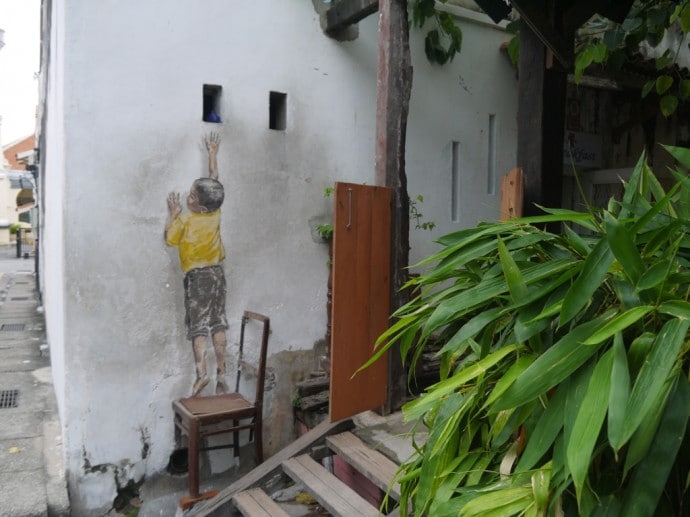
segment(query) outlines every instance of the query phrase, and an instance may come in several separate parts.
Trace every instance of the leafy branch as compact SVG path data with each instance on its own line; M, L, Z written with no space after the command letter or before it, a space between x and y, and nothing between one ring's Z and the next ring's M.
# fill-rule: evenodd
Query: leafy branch
M453 60L456 54L461 51L462 43L462 31L455 21L453 16L445 11L441 11L436 8L436 0L414 0L411 4L413 25L421 29L429 22L432 27L425 36L425 52L428 60L433 63L442 64ZM438 0L445 4L447 0Z

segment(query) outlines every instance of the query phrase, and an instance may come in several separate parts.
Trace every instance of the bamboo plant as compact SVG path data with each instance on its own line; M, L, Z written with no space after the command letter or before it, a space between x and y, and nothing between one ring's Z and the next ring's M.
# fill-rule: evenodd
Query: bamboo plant
M426 442L415 444L417 453L400 467L399 478L402 488L401 513L432 516L679 515L690 510L685 500L690 479L690 438L687 427L690 404L688 333L690 325L690 180L683 168L690 168L690 149L665 147L682 167L672 171L677 183L666 192L642 156L627 183L622 201L610 200L607 209L578 212L562 209L544 209L544 215L473 227L440 238L441 250L423 262L427 272L409 282L420 294L394 314L395 322L378 341L376 357L394 345L411 364L410 372L430 341L440 344L440 380L402 408L406 419L428 428ZM561 233L545 231L545 224L562 223Z

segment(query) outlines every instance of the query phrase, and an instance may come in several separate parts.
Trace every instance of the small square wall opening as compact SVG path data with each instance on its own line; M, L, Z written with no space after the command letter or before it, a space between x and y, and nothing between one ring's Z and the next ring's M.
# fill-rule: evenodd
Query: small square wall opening
M269 94L269 128L275 130L286 130L286 102L287 94L279 92L271 91Z
M203 84L203 107L202 120L206 122L217 123L221 123L220 110L220 102L222 90L222 86L217 85Z

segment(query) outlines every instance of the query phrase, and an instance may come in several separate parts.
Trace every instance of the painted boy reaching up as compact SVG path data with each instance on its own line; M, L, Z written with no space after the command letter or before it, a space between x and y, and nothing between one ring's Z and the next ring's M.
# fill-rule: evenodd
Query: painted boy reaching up
M189 211L183 214L179 193L172 192L168 195L167 202L169 215L165 229L165 239L168 246L178 246L180 262L184 275L185 322L187 338L191 340L196 366L196 377L191 396L197 396L209 382L206 364L206 341L210 333L217 363L216 394L226 393L225 371L226 331L228 327L225 311L226 283L222 263L226 255L220 235L221 208L224 198L224 187L218 180L217 154L221 140L217 134L211 133L204 140L208 154L209 177L196 179L192 184L186 202Z

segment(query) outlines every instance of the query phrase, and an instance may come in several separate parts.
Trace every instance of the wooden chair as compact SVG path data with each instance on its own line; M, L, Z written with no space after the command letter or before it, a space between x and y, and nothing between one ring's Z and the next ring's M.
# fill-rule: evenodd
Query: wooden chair
M227 433L233 433L233 443L226 446L213 447L212 449L232 447L235 457L239 457L239 431L248 429L250 433L249 440L254 439L256 463L263 463L262 434L262 419L265 373L265 367L270 326L269 317L245 310L242 317L238 364L236 377L235 392L221 395L185 398L173 401L174 423L188 438L189 497L180 498L180 504L184 510L200 500L214 497L219 490L213 490L199 495L199 454L201 450L209 450L200 447L202 440L208 436ZM244 347L245 328L250 319L263 323L263 329L258 364L253 364L245 360ZM254 400L250 401L239 393L242 370L252 370L256 376L256 387Z

